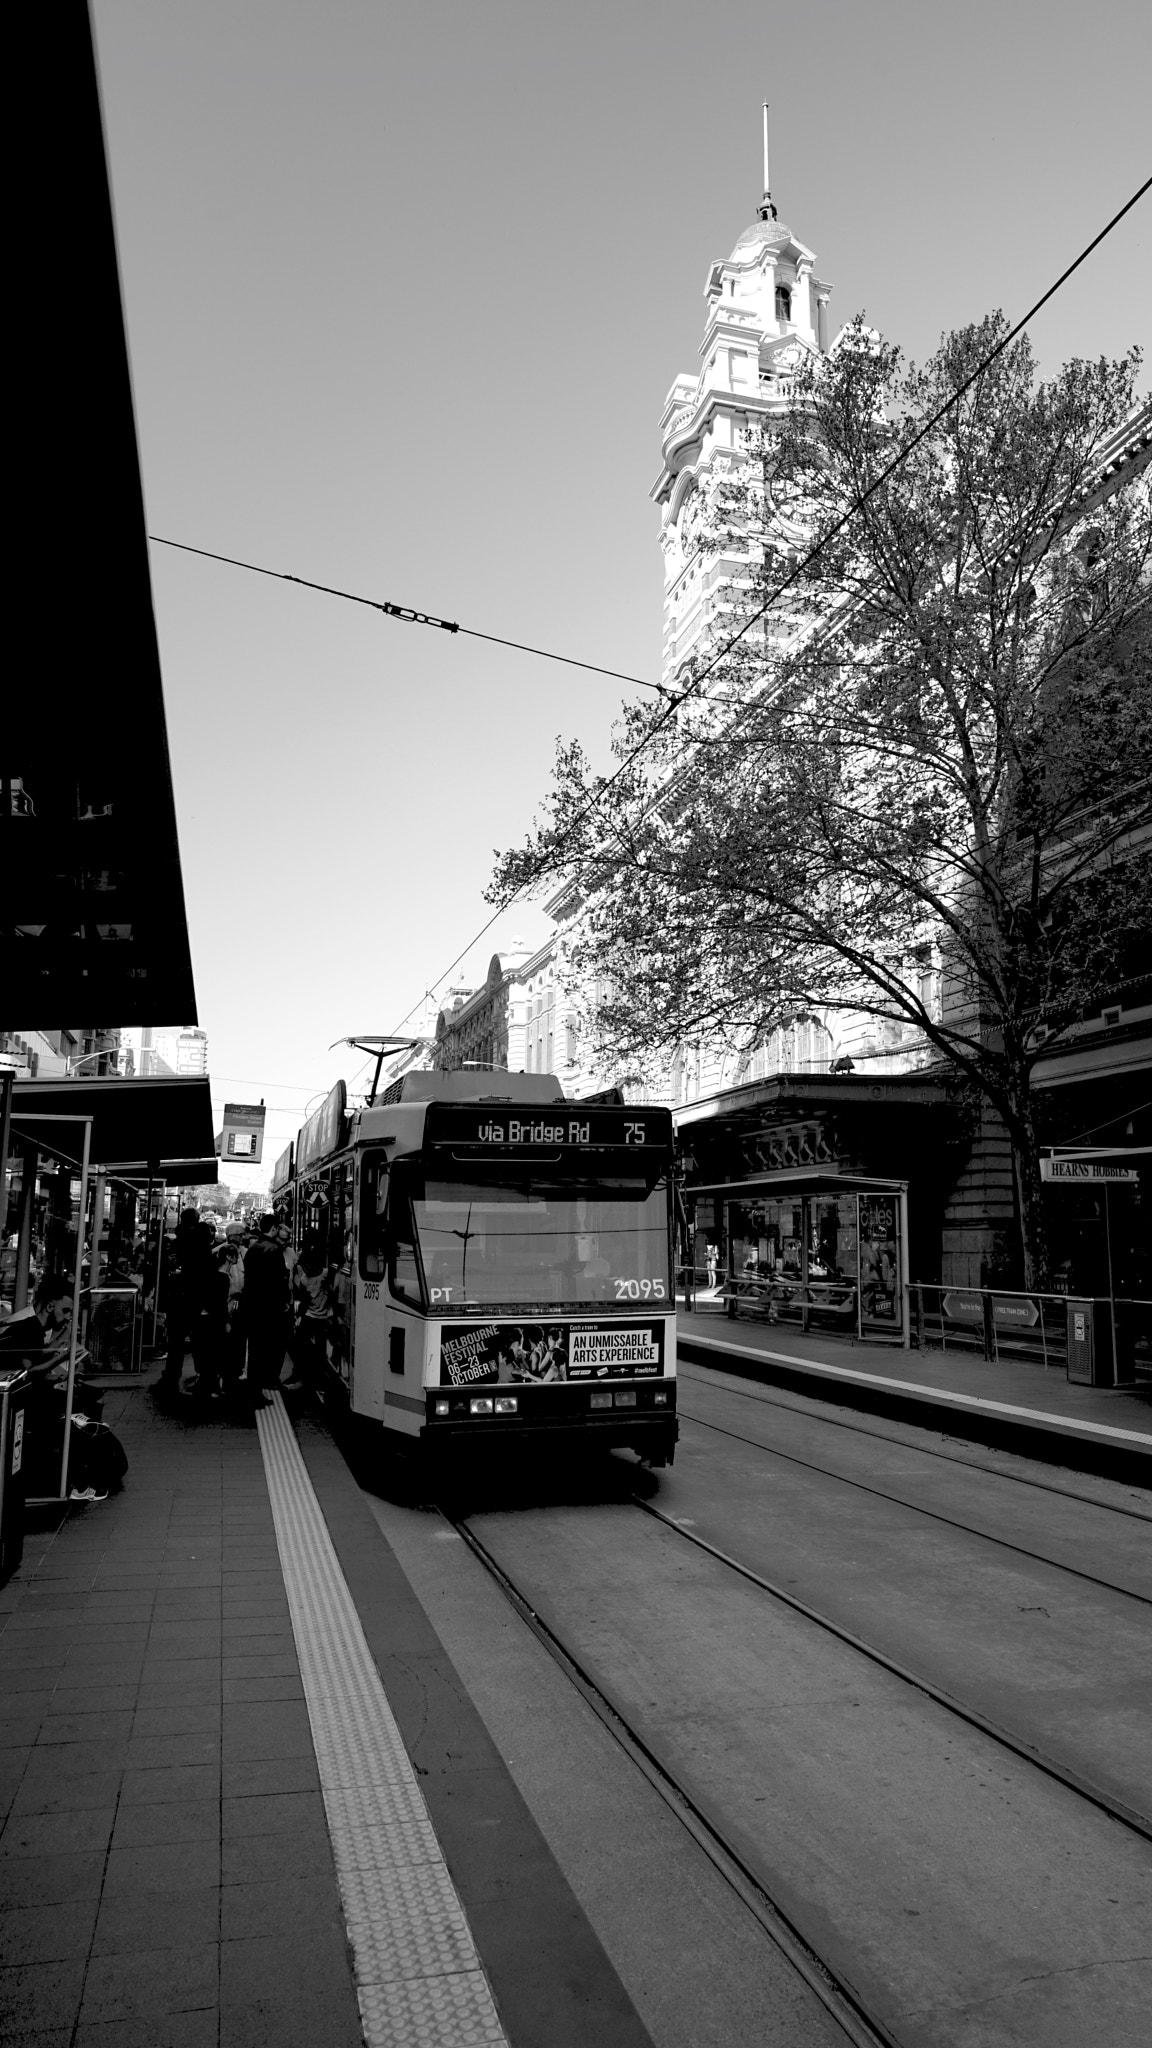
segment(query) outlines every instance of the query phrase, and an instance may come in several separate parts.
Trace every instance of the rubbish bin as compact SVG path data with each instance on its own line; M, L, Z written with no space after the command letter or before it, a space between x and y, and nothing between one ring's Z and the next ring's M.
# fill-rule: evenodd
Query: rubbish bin
M0 1586L6 1583L21 1562L24 1542L26 1478L25 1471L25 1404L29 1378L26 1369L0 1372Z
M1113 1340L1112 1304L1108 1298L1084 1299L1070 1298L1067 1303L1067 1377L1070 1382L1104 1388L1113 1388L1131 1382L1134 1377L1134 1359L1128 1357L1131 1347L1122 1343L1118 1360Z

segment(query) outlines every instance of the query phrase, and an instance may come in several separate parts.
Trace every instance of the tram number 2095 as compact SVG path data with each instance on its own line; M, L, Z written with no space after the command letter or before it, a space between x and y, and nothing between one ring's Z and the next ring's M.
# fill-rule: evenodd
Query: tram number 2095
M364 1282L362 1289L362 1297L364 1301L375 1301L380 1299L380 1287L378 1282Z
M614 1283L616 1292L615 1297L617 1301L647 1299L665 1300L666 1296L665 1283L660 1277L655 1279L615 1278Z

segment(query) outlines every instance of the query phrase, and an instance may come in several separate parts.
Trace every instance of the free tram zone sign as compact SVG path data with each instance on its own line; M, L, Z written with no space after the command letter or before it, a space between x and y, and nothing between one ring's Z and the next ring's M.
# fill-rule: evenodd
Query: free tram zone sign
M446 1323L442 1328L440 1352L440 1384L459 1387L490 1383L548 1383L662 1376L664 1360L664 1324L658 1319L651 1323L580 1321L550 1321L538 1323Z

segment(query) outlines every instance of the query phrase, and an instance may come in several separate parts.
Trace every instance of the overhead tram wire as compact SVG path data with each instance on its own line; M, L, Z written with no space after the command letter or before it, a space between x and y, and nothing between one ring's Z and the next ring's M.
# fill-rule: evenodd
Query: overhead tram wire
M150 533L148 538L156 544L236 567L270 579L285 581L374 610L399 621L427 626L455 635L462 635L598 674L662 694L668 694L663 685L561 653L482 631L442 617L319 582L162 536Z
M292 582L377 610L391 617L481 639L612 677L659 693L669 700L644 736L632 748L567 827L559 847L578 829L689 696L696 696L711 673L763 618L965 395L1152 187L1152 176L1141 185L954 392L805 555L797 561L765 601L717 651L704 668L677 693L665 686L496 636L405 607L367 597L160 536L148 536L158 544L231 565L274 579ZM497 909L425 993L434 991L495 923L524 895L522 890Z

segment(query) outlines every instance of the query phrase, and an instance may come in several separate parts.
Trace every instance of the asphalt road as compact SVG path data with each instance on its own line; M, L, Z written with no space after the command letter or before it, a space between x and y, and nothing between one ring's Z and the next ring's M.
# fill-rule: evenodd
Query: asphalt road
M1152 1499L1129 1488L1056 1471L687 1367L681 1381L682 1438L674 1471L648 1476L622 1457L575 1483L554 1474L471 1489L466 1519L522 1594L729 1842L819 1956L903 2048L1144 2043L1152 2000L1152 1845L1087 1799L634 1505L632 1484L663 1514L1109 1798L1148 1814L1152 1803ZM440 1516L374 1499L373 1510L657 2048L836 2042L842 2034Z

